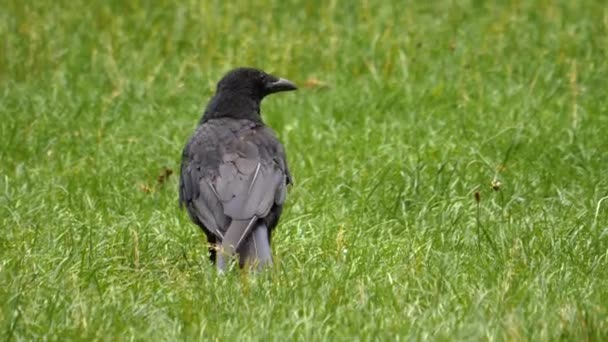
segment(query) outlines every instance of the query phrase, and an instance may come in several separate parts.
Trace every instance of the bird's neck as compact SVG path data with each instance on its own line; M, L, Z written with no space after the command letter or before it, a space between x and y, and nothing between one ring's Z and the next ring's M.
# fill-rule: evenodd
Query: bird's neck
M260 111L260 101L257 101L245 96L227 96L220 94L216 94L209 103L200 122L201 124L209 120L221 118L244 119L250 120L256 122L262 122Z

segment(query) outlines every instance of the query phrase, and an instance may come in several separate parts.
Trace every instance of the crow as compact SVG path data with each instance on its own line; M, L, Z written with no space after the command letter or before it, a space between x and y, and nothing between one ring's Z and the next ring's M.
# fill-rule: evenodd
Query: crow
M277 226L286 197L287 186L292 182L286 159L285 150L273 131L262 120L260 106L265 96L278 92L297 90L296 84L286 79L279 78L260 70L242 67L230 71L218 82L215 94L210 100L196 129L183 150L179 186L179 207L185 207L192 221L203 230L209 243L209 256L220 272L224 272L233 256L238 256L239 266L251 265L259 269L272 264L271 241L273 229Z

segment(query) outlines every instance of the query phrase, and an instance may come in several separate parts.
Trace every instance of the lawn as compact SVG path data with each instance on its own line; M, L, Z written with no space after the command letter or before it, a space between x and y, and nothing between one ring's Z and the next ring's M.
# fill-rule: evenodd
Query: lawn
M603 1L303 1L66 1L7 0L0 9L0 339L12 341L49 340L227 341L514 340L608 340L608 8ZM297 83L300 90L269 97L263 102L263 117L284 143L295 184L290 188L285 211L273 241L275 268L257 275L235 271L220 278L206 258L205 237L178 206L177 177L182 150L219 78L233 66L256 66Z

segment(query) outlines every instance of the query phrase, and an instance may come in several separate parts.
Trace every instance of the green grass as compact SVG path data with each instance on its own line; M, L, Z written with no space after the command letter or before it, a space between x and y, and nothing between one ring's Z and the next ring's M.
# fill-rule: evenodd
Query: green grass
M0 340L12 340L292 340L608 340L608 199L608 140L608 10L603 1L519 1L509 2L457 1L317 1L151 1L6 1L0 7ZM157 178L165 167L178 171L181 152L220 76L231 67L252 65L293 80L302 86L298 92L273 96L264 101L263 115L285 144L295 182L274 241L276 268L260 275L233 273L220 279L206 259L203 235L177 206L177 174L160 183ZM306 87L312 80L324 82L324 87ZM502 183L498 192L490 187L493 179Z

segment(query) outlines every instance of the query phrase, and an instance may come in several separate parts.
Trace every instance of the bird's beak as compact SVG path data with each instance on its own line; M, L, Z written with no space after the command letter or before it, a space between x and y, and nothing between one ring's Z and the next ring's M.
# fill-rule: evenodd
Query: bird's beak
M277 81L269 83L266 87L267 89L268 94L285 91L289 91L296 90L297 86L292 82L288 80L283 78L279 78Z

